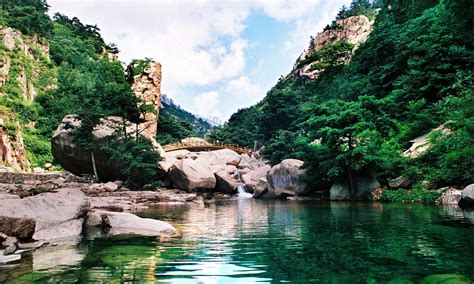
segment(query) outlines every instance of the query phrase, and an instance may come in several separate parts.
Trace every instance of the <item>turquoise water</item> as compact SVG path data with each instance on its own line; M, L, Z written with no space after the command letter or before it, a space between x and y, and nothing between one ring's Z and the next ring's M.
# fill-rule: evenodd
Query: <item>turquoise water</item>
M336 283L385 283L395 279L399 283L418 283L426 276L434 274L455 274L474 279L474 212L465 212L453 207L431 207L413 204L365 204L267 201L245 199L220 202L205 208L195 204L179 206L167 206L139 213L143 216L169 221L182 232L182 237L169 239L144 237L127 237L103 239L83 238L77 246L61 246L49 248L49 258L38 252L27 258L21 265L0 270L6 283L203 283L253 283L257 282Z

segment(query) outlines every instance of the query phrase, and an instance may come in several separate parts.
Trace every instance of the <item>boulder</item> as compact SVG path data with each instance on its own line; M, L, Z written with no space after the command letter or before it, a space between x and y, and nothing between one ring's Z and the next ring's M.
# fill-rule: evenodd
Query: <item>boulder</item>
M142 218L130 213L100 211L98 210L89 212L86 224L89 227L107 227L107 234L112 235L131 234L149 236L157 236L174 234L177 230L171 225L169 223L153 219Z
M91 153L76 145L74 140L73 133L74 129L80 126L81 122L72 115L66 115L63 119L52 138L52 153L55 160L59 162L63 168L75 175L80 176L86 174L93 175L93 170L91 160ZM109 155L104 152L101 148L104 144L105 138L110 137L115 131L123 129L123 119L116 117L111 117L102 120L100 124L95 128L92 134L94 143L94 150L93 150L97 171L100 178L103 181L125 180L126 176L121 171L125 165L118 163L110 163ZM147 132L143 131L139 134L146 139L152 142L154 149L164 157L164 152L159 144ZM131 136L136 132L137 126L129 122L125 121L127 131Z
M12 236L8 237L2 242L2 246L5 247L16 246L18 242L18 239L15 237L10 237Z
M399 176L398 178L392 179L388 181L390 188L395 189L401 188L406 189L408 189L412 184L412 182L408 179L403 176Z
M228 172L224 170L220 170L214 174L216 178L216 185L215 187L218 192L227 193L235 193L237 188L237 180L233 179L233 177Z
M225 165L231 165L235 166L239 165L241 160L241 156L236 152L232 150L228 149L222 149L213 151L205 152L200 152L196 153L198 160L204 160L210 165L218 166L218 169L225 169Z
M294 159L286 159L271 168L267 175L268 187L270 194L276 197L282 197L306 194L310 191L310 187L303 181L299 178L306 172L301 168L304 162L300 160Z
M247 173L243 175L242 176L242 180L245 184L246 189L251 192L253 192L257 189L257 185L260 181L261 178L265 178L266 177L268 172L270 171L271 167L270 165L265 165L263 166L258 168Z
M458 205L460 201L462 196L462 192L461 190L457 190L453 188L446 188L446 190L438 190L442 193L441 198L441 200L442 204L449 205Z
M250 159L242 159L242 161L238 164L237 168L242 169L249 168L250 170L254 170L258 168L266 165L266 164L263 160L252 158L248 158Z
M459 204L464 207L473 207L474 205L474 184L470 184L462 190L461 199Z
M266 198L270 197L268 193L268 182L265 176L264 178L260 178L255 186L253 193L253 197L256 198Z
M17 249L17 248L16 244L11 244L13 245L7 246L6 247L3 253L4 256L14 254Z
M24 217L16 217L0 216L0 232L1 232L7 235L16 237L19 239L31 239L35 231L36 224L36 220L32 218Z
M237 167L232 165L228 165L225 167L225 171L230 174L235 174L237 170Z
M372 196L372 192L381 187L380 183L373 177L365 175L354 176L354 180L356 185L356 191L354 194L354 199L370 200ZM349 183L347 179L341 178L333 184L330 190L330 200L350 200L350 188Z
M168 176L172 184L176 187L187 191L191 191L197 189L211 189L215 187L216 183L216 179L213 172L208 164L202 160L182 159L180 160L176 160L172 167L169 169Z
M77 189L73 188L64 188L55 193L46 193L17 200L0 200L0 216L17 217L22 218L27 217L36 219L35 232L33 236L34 239L50 239L67 237L72 236L76 236L81 233L82 219L88 209L88 205L84 193Z
M116 183L112 182L108 182L102 185L106 191L112 192L118 190L118 185Z

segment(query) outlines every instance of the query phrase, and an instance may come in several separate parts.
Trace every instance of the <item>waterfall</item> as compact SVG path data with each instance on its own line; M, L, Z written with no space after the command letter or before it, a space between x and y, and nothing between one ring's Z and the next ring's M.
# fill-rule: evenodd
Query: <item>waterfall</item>
M239 199L243 199L252 198L253 196L252 194L245 191L244 185L239 185L238 188L238 197Z

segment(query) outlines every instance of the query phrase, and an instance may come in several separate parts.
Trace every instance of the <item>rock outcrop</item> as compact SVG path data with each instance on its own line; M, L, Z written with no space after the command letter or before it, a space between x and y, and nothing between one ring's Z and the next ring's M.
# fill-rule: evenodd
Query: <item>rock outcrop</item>
M15 237L19 239L27 240L32 238L35 231L36 224L36 220L34 218L26 217L18 217L0 216L0 232L1 232L9 236Z
M23 140L21 133L21 127L19 123L14 120L10 118L2 117L2 114L0 110L0 167L8 167L12 168L17 171L20 171L28 169L30 164L26 156L26 152ZM14 128L8 128L6 124L8 123L15 126Z
M198 189L211 189L215 188L216 184L216 177L214 176L214 172L211 168L209 163L201 159L193 159L180 159L175 161L171 167L168 173L168 178L171 180L172 184L178 188L183 189L187 191L192 191Z
M67 115L61 122L52 138L52 153L55 159L60 163L63 168L72 173L79 176L85 174L93 174L91 158L91 153L76 145L74 141L73 130L80 126L80 121L76 119L73 115ZM94 130L92 134L94 143L94 156L99 177L103 181L125 180L126 178L121 170L124 166L117 163L110 163L109 156L101 149L104 139L110 136L116 131L121 131L123 120L117 117L111 117L103 120ZM161 156L165 155L160 145L156 142L154 138L147 133L143 131L139 134L146 139L152 142L155 149ZM140 128L133 124L126 122L127 134L134 135Z
M474 207L474 184L471 184L464 188L462 191L461 199L459 203L462 207Z
M268 186L268 190L271 195L279 198L283 198L288 196L292 196L306 194L310 192L311 188L301 178L305 173L304 169L301 168L304 163L303 161L295 159L286 159L271 168L267 175Z
M52 69L47 66L49 62L49 45L35 36L24 36L18 31L9 27L0 27L0 39L4 47L0 51L0 88L6 85L16 88L21 91L20 95L26 104L30 104L36 96L38 91L43 91L50 86L39 85L40 75L49 72ZM27 158L22 135L22 130L28 125L20 122L14 110L5 108L0 111L0 167L12 168L16 171L24 171L28 170L30 165ZM5 95L5 89L0 89L0 96ZM27 63L21 58L27 58ZM33 123L27 127L34 127Z
M237 168L236 166L241 162L242 156L230 149L221 149L219 150L204 152L192 152L185 150L172 151L165 154L166 160L160 163L163 169L168 169L167 174L173 186L188 191L192 191L198 189L215 189L220 192L225 193L235 192L237 187L238 179L234 174Z
M89 211L85 225L88 227L94 227L105 228L107 235L114 235L131 234L147 236L151 236L170 235L175 233L176 229L168 223L153 219L142 218L130 213L99 211Z
M448 188L443 188L437 191L442 194L441 197L441 203L445 205L458 205L462 197L462 192L463 191L452 188L446 187Z
M380 184L374 177L363 175L354 177L356 187L356 191L352 194L354 199L365 200L370 200L372 192L379 188L380 188ZM330 190L330 200L351 200L349 182L343 178L333 184Z
M270 165L264 165L261 167L259 167L243 175L242 176L242 180L245 184L245 188L250 192L254 193L257 189L257 185L261 184L260 179L265 178L267 177L267 173L270 171L271 167Z
M51 239L78 236L82 231L82 222L88 207L84 193L76 189L65 189L59 189L57 193L47 193L22 199L14 200L0 200L0 216L22 218L26 217L36 219L36 225L33 237L35 239Z
M314 68L314 64L318 62L318 60L313 61L307 60L311 55L327 46L342 42L347 42L353 44L353 48L341 54L337 64L344 64L349 62L354 50L358 48L360 44L366 41L372 30L373 22L363 15L353 16L335 22L335 26L325 30L314 37L310 43L310 47L301 54L298 58L293 69L292 73L300 77L315 79L324 71L324 68Z
M440 137L444 137L452 135L454 133L445 125L447 124L443 124L433 129L429 132L410 141L412 143L411 147L404 152L402 156L412 158L416 158L418 157L427 151L432 147L432 143L429 141L429 137L430 137L436 133L440 134Z
M162 75L161 70L161 64L157 62L148 60L134 60L127 68L127 78L131 83L133 92L144 104L148 104L154 108L155 112L150 112L145 115L145 122L140 127L154 137L157 133L157 123L159 111L161 104L160 100Z

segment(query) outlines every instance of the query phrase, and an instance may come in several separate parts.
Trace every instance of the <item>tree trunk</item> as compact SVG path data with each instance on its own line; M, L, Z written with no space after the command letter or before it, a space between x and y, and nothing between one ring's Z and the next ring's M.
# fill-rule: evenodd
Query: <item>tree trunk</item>
M94 176L94 181L97 182L99 181L99 177L97 172L95 158L93 150L91 152L91 158L93 170Z

